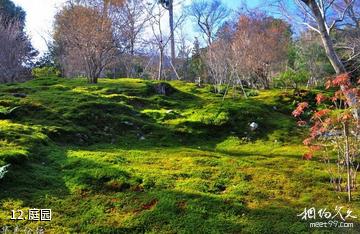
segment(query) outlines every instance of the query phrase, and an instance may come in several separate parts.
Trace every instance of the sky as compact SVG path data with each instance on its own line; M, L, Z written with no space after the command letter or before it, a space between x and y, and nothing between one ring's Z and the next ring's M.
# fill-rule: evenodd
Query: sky
M12 0L15 4L22 7L26 12L26 30L28 34L31 38L33 46L41 53L45 52L47 48L45 39L48 38L52 30L53 20L56 13L61 7L66 0ZM237 9L241 4L242 0L221 0L231 9ZM250 6L254 6L260 1L258 0L247 0Z
M33 46L38 50L42 52L46 51L47 47L44 39L42 38L47 38L52 29L53 20L55 15L57 11L66 0L12 0L15 4L22 7L26 12L26 30L29 36L31 37Z

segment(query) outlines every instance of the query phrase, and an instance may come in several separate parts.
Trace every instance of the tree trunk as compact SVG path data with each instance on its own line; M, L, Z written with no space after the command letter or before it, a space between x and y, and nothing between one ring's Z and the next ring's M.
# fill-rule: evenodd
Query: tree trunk
M164 52L163 49L160 49L159 63L158 74L158 80L161 80L162 79L163 63Z
M352 179L351 177L350 160L349 135L348 127L347 123L343 123L344 132L345 144L345 149L344 149L346 165L347 181L347 186L348 200L350 203L352 195L351 194L351 183Z
M322 15L318 5L315 0L309 0L311 1L307 1L309 6L314 14L315 17L319 28L321 38L326 54L336 73L337 74L341 74L346 72L345 66L343 64L337 54L334 48L334 46L326 27L326 23L324 18Z
M176 55L175 48L174 29L174 24L173 7L173 0L170 0L169 9L169 18L170 34L171 52L171 56L172 64L175 64Z
M337 75L339 75L347 72L343 63L338 56L336 52L332 41L326 26L326 22L324 16L322 15L319 7L315 0L302 0L312 11L316 19L318 25L321 38L326 54ZM353 94L344 92L345 97L346 96L349 106L352 108L354 117L358 123L358 127L360 127L360 109L358 106L358 101L356 95L357 94ZM345 91L347 87L341 86L341 91Z

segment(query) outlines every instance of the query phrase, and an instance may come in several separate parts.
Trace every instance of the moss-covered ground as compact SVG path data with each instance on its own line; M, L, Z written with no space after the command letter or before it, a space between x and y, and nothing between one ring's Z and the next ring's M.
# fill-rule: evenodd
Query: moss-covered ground
M343 206L343 212L350 208L360 220L360 193L355 193L353 202L348 204L344 193L334 193L324 164L316 158L310 161L301 160L304 150L302 143L304 130L298 128L290 114L296 100L292 91L285 92L280 90L259 91L259 95L244 99L231 93L222 102L222 96L213 93L210 86L199 88L194 84L177 81L169 82L176 90L168 96L156 94L154 87L156 82L134 79L101 79L98 85L89 85L82 79L40 78L21 84L0 85L0 166L10 163L9 171L0 182L0 228L6 226L35 229L41 226L48 233L310 233L360 233L360 223L359 219L347 220L354 223L354 228L309 228L309 221L302 220L298 215L306 208L326 208L334 213L335 206ZM26 209L52 209L52 222L10 220L11 210ZM248 125L252 122L259 123L259 128L252 132ZM24 98L14 97L14 93L27 94Z

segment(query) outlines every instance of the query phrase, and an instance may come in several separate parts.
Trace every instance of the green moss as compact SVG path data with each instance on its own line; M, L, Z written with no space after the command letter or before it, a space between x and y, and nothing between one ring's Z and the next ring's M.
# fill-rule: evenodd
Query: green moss
M297 215L306 207L329 208L342 205L351 208L355 215L359 213L359 193L354 193L355 202L348 204L343 193L334 193L329 183L325 165L317 161L303 161L301 157L305 150L301 143L302 135L290 113L298 97L280 90L261 91L248 99L232 98L232 92L222 102L222 97L210 92L210 85L200 89L196 85L177 81L169 82L177 91L167 96L159 95L153 90L154 82L137 79L100 79L97 85L87 84L85 79L65 79L53 77L36 79L25 83L9 85L0 85L0 106L4 109L18 108L0 122L0 166L11 162L10 170L0 182L0 225L15 225L9 218L9 209L52 208L53 220L47 223L23 222L16 223L20 228L41 226L50 233L309 233L308 223L302 222ZM18 99L11 95L15 92L27 93L27 97ZM256 121L260 127L255 131L251 131L248 125ZM325 229L327 233L341 233L336 229ZM355 223L354 233L360 232L355 219Z

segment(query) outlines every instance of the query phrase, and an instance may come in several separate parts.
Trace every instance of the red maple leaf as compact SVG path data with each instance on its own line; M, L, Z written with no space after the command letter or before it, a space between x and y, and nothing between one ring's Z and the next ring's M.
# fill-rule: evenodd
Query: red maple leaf
M293 116L296 117L300 116L304 111L306 107L307 108L309 106L307 102L303 102L299 103L297 107L292 113Z
M316 97L315 100L316 98L316 103L319 105L320 104L327 99L326 96L322 95L324 94L319 93L319 95L318 93Z
M328 109L325 109L318 111L314 113L313 118L321 118L329 113L331 111Z
M325 84L325 88L328 89L332 86L332 81L331 80L327 80Z
M321 146L317 145L313 145L309 147L312 153L313 152L321 150Z
M309 152L310 153L306 153L303 155L303 159L308 160L310 160L313 156L313 154Z
M309 146L312 142L313 138L306 138L303 142L304 145Z
M333 85L336 86L342 86L340 85L348 86L350 83L350 78L348 74L347 73L343 73L345 74L338 75L332 82Z

